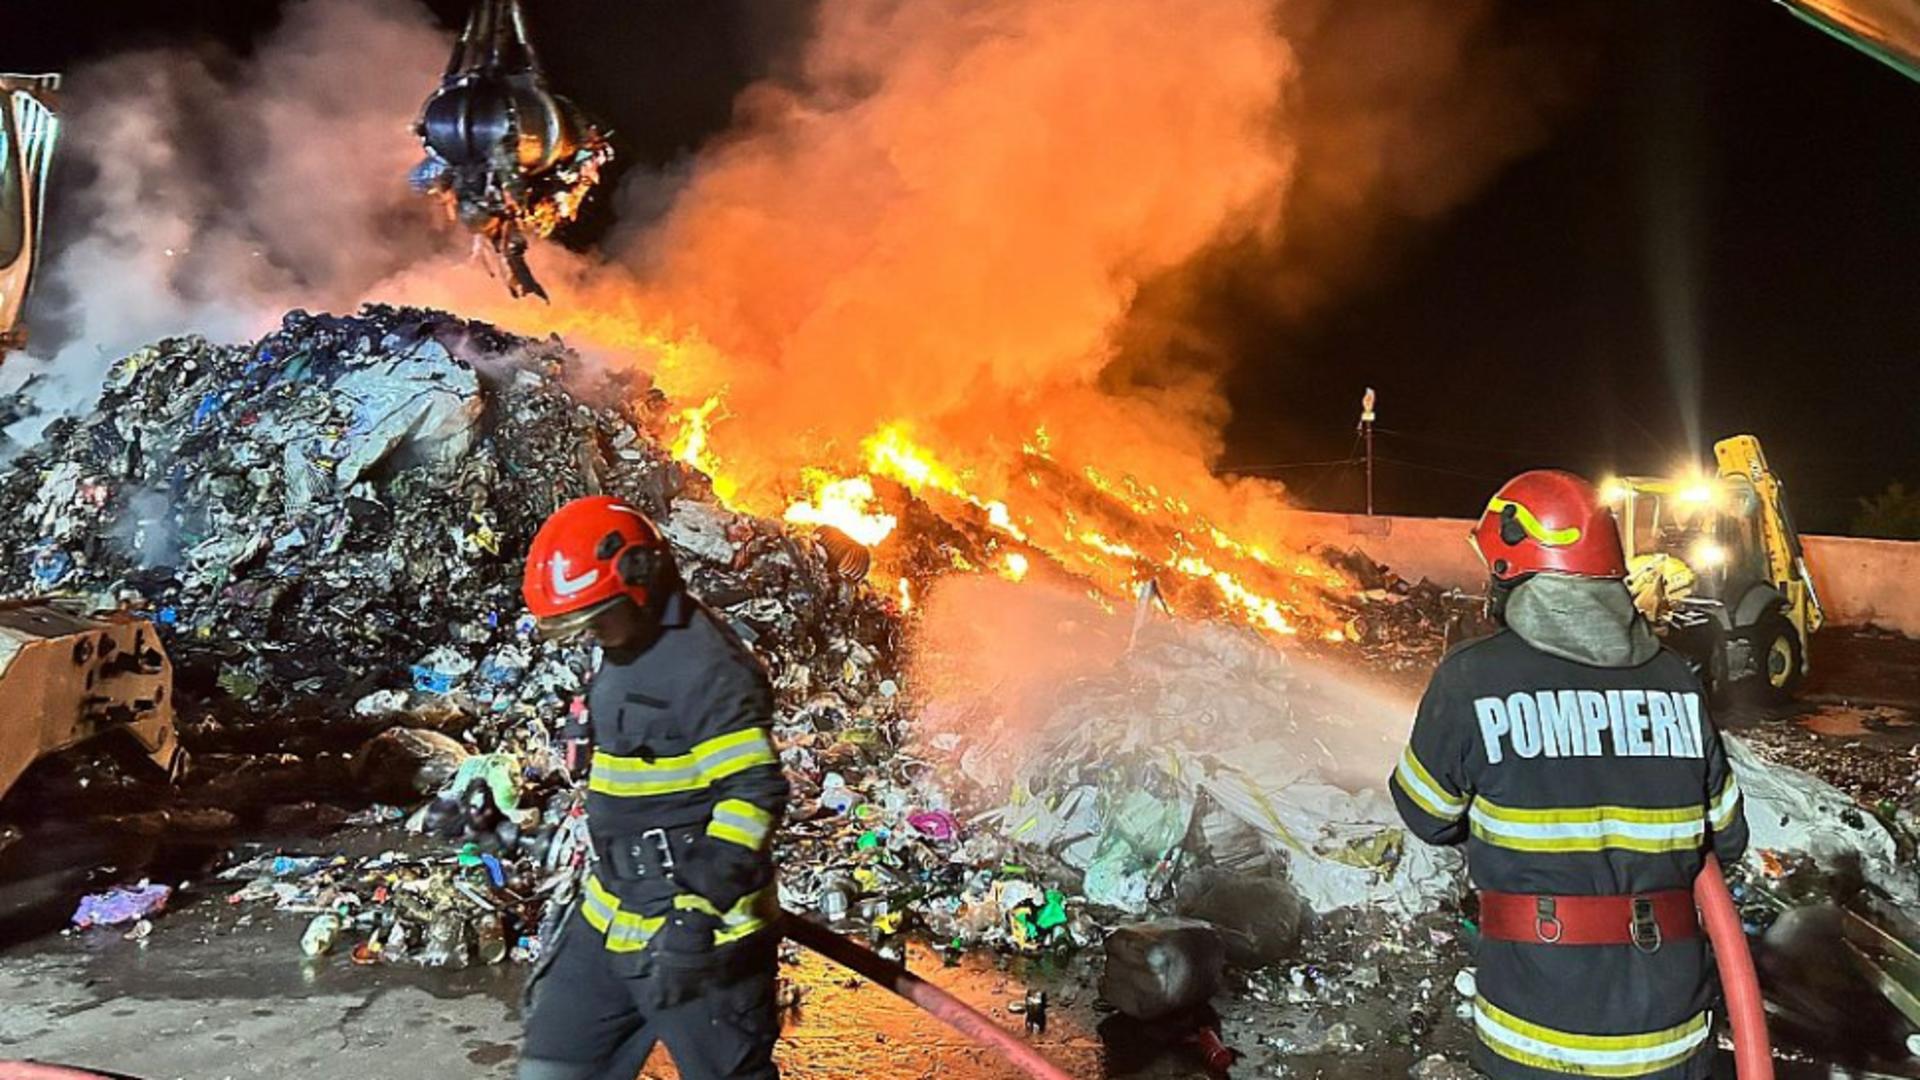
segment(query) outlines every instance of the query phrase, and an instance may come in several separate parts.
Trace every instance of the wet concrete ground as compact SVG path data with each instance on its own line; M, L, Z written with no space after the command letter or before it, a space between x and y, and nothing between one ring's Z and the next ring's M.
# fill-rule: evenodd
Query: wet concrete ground
M224 902L240 883L212 879L224 846L112 842L58 831L23 850L17 844L0 863L32 872L0 897L35 901L0 923L14 938L0 953L0 1059L32 1059L142 1078L511 1076L520 1028L519 996L527 967L509 964L454 970L352 963L344 949L309 960L298 943L308 916ZM1314 929L1298 973L1268 972L1237 982L1219 999L1225 1040L1245 1056L1234 1076L1402 1076L1416 1058L1439 1049L1462 1057L1468 1036L1451 980L1466 959L1451 917L1436 915L1420 925L1328 923ZM778 1058L788 1078L958 1078L992 1080L1021 1075L907 1003L797 948L786 955L782 975L800 994L786 1018ZM1191 1049L1112 1013L1097 1001L1097 955L1045 959L972 954L955 967L916 947L908 966L1016 1033L1025 1022L1010 1006L1036 987L1050 995L1046 1031L1034 1041L1070 1075L1164 1079L1208 1076ZM182 887L143 940L128 940L123 928L61 933L76 888L96 887L135 866ZM287 849L368 852L419 842L390 828L351 830L316 841L287 841ZM665 1080L678 1074L659 1053L643 1075ZM49 869L75 857L89 862L64 874Z
M62 936L9 952L0 963L0 1058L31 1058L158 1080L165 1078L458 1076L501 1079L512 1076L520 1025L519 995L525 967L508 965L451 971L389 966L361 967L338 955L309 960L299 950L302 917L264 913L250 917L205 898L158 920L149 939L132 943L113 930ZM779 1058L787 1077L1008 1077L1018 1075L917 1010L810 955L799 955L782 971L805 995L787 1017ZM1107 1070L1089 990L1068 972L1006 972L980 957L950 970L929 954L915 953L913 966L1011 1029L1022 1023L1005 1006L1025 994L1030 975L1055 989L1047 1033L1038 1042L1054 1060L1075 1075L1098 1075ZM1180 1076L1184 1071L1143 1061L1127 1075ZM678 1074L660 1053L644 1075L666 1079Z

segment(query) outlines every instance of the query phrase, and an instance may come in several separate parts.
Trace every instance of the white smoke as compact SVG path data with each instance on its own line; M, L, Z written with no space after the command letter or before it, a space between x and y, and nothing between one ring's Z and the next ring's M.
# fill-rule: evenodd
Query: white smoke
M280 25L243 59L205 50L159 49L118 55L68 73L47 243L54 255L42 268L31 313L36 343L0 367L0 392L39 375L32 392L43 412L6 433L29 443L52 416L87 406L111 361L157 338L191 332L226 341L258 336L290 308L352 308L374 283L401 268L445 261L454 273L462 239L436 222L437 208L411 194L404 179L420 151L408 127L421 100L436 85L449 40L423 8L409 0L298 0L287 7Z

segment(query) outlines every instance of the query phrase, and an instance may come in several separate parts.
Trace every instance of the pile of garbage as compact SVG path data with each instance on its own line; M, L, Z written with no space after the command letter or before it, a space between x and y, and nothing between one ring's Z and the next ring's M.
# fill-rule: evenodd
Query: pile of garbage
M1491 631L1482 615L1483 600L1423 579L1412 583L1358 549L1345 549L1328 545L1314 553L1353 582L1355 587L1348 601L1352 612L1340 629L1344 641L1358 646L1372 666L1394 671L1426 670L1436 663L1447 644Z
M537 641L518 598L520 555L539 523L565 498L604 491L636 502L660 519L691 585L768 663L777 693L776 735L795 790L784 842L782 901L889 944L917 929L953 951L982 946L1029 951L1093 945L1110 921L1171 904L1189 828L1202 827L1209 861L1289 873L1315 908L1385 900L1428 907L1452 875L1446 857L1404 847L1385 798L1328 784L1299 753L1301 729L1271 726L1305 689L1268 647L1242 631L1150 642L1111 677L1126 682L1160 671L1164 692L1131 727L1082 724L1084 712L1106 706L1089 682L1082 704L1062 703L1061 728L1086 740L1026 756L1015 807L981 816L968 808L1004 800L1006 777L954 775L955 743L943 751L908 730L899 615L820 540L724 509L701 476L666 452L664 401L643 387L585 367L556 340L535 342L437 312L370 306L352 317L290 313L279 330L248 346L170 338L116 363L93 413L57 422L0 477L0 539L25 557L0 566L0 594L65 593L151 612L175 661L184 741L197 757L180 797L191 804L240 810L253 798L426 804L408 823L433 842L356 859L293 852L235 867L235 903L262 902L366 932L360 948L439 963L536 947L540 917L580 861L577 807L550 742L596 662L587 646ZM1152 720L1226 676L1259 687L1237 718L1169 760L1148 753ZM1173 759L1180 783L1155 772ZM1235 769L1211 756L1233 747Z
M92 413L57 421L0 473L1 596L62 594L99 607L141 608L160 628L174 663L182 740L195 757L176 802L246 812L253 802L411 802L437 795L460 810L416 825L477 849L464 864L401 859L270 875L299 889L257 887L247 898L365 913L418 894L442 908L478 894L505 911L540 890L553 836L569 823L550 736L579 696L596 659L585 644L539 642L518 596L523 552L537 526L566 498L601 491L631 500L660 519L690 584L767 662L779 694L781 726L806 799L827 773L856 776L891 753L899 720L898 623L887 601L840 573L820 543L718 506L704 477L672 460L658 426L664 401L643 387L585 366L556 340L532 341L437 312L370 306L350 317L291 312L278 330L249 345L217 345L196 337L170 338L116 362ZM466 807L473 760L488 761L486 807ZM74 787L100 811L98 796L120 778L77 774Z
M537 525L563 500L595 491L619 494L663 518L697 592L728 615L790 688L869 692L891 662L893 623L880 603L831 574L817 546L706 502L705 480L669 459L650 423L659 400L602 373L588 386L576 357L555 341L533 342L439 313L370 306L354 317L290 314L280 330L249 346L217 346L198 338L168 339L117 363L93 414L58 421L0 477L0 545L22 556L0 564L0 595L60 592L146 608L163 628L186 700L225 721L348 705L359 715L404 716L440 701L485 729L468 739L491 746L520 717L554 718L579 691L592 659L581 646L537 643L518 596L521 554Z

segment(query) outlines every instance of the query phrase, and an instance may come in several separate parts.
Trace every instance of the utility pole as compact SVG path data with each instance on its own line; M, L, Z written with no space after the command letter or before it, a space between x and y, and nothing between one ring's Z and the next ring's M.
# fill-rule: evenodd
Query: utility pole
M1376 395L1373 388L1369 387L1364 392L1359 427L1365 441L1366 514L1370 517L1374 515L1373 481L1374 469L1373 426L1374 428Z

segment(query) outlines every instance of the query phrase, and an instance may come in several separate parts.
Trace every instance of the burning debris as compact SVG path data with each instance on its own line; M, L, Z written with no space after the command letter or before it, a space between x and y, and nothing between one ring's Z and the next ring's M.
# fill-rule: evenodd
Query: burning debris
M452 216L494 255L496 276L503 276L512 295L548 296L525 263L529 238L545 239L576 216L614 154L606 136L570 100L551 91L527 34L519 0L478 0L454 51L440 87L427 99L415 127L427 154L409 179L416 191L444 199Z

